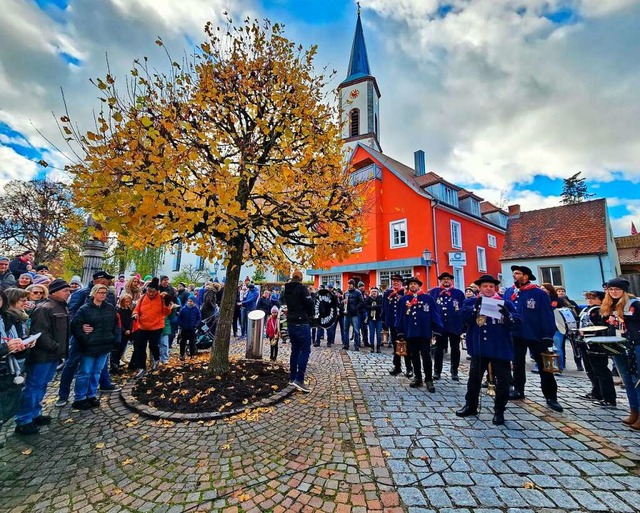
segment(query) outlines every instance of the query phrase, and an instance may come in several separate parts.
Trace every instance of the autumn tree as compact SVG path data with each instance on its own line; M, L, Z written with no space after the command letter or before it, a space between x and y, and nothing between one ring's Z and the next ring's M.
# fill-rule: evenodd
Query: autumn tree
M314 265L324 261L344 259L355 246L356 235L361 230L363 201L344 166L337 110L327 94L331 74L316 73L313 63L317 47L304 49L285 38L283 25L247 19L239 25L229 20L224 28L206 24L204 41L194 56L182 63L172 62L169 72L151 71L147 59L134 61L131 75L121 87L110 74L95 82L101 93L102 109L96 118L96 129L85 133L78 132L66 113L60 125L72 144L79 143L81 159L68 169L74 177L73 188L78 204L92 213L105 230L118 232L122 239L138 248L183 243L195 249L196 254L210 260L223 259L228 284L237 284L243 263L249 261L261 267L271 267L289 274L293 266ZM226 372L236 290L226 286L209 371L217 373Z
M561 202L563 205L580 203L596 194L588 193L588 189L586 183L586 179L580 177L581 172L579 172L563 180L563 188L561 196Z
M80 239L77 231L67 229L70 224L82 224L82 219L72 202L72 197L68 187L61 183L44 179L34 179L29 181L14 180L7 183L0 197L0 245L6 249L21 252L28 250L35 251L35 262L51 264L62 256L65 251L79 252Z

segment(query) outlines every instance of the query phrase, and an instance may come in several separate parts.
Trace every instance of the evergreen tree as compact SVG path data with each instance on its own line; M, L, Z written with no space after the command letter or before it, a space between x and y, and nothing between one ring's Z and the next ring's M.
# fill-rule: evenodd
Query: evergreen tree
M579 203L596 195L595 194L589 193L586 184L586 179L580 177L581 172L579 172L564 180L563 190L561 196L561 203L565 205Z

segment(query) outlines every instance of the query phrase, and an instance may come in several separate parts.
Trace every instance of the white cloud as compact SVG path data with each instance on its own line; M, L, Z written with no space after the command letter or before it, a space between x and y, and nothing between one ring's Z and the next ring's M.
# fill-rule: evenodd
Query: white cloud
M29 180L37 174L38 170L37 164L17 153L10 147L0 145L0 190L2 190L8 181L15 180Z

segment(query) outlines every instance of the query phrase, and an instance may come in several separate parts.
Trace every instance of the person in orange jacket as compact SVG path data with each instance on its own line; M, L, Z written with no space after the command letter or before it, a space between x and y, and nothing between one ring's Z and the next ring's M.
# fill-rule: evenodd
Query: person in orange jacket
M136 377L141 377L146 371L147 343L151 353L152 371L157 368L160 357L159 341L165 324L165 317L172 312L172 305L166 292L161 293L158 291L159 285L158 277L154 277L148 285L146 292L137 303L132 315L134 322L134 350L128 368L136 370Z

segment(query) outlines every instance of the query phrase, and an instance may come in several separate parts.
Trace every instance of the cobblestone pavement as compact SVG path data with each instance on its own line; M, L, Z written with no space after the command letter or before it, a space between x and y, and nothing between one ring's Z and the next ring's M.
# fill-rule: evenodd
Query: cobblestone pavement
M492 426L490 401L485 398L479 419L458 419L453 412L464 403L466 368L461 369L462 382L452 382L445 371L435 394L409 388L407 378L387 375L391 359L388 348L381 354L313 348L309 371L312 394L297 394L273 408L231 421L173 423L142 418L126 408L118 396L105 396L99 411L79 412L52 407L53 394L45 411L55 418L33 441L13 436L11 422L0 436L7 441L0 451L0 511L90 512L147 511L309 512L422 511L454 512L601 511L640 511L640 478L636 472L640 458L640 435L619 424L624 410L605 410L577 398L588 391L584 377L559 377L559 395L566 412L558 414L544 406L535 375L528 374L527 400L508 404L506 427ZM288 347L284 345L279 359L288 361ZM618 403L627 404L621 390ZM235 343L234 351L242 351L241 344Z

